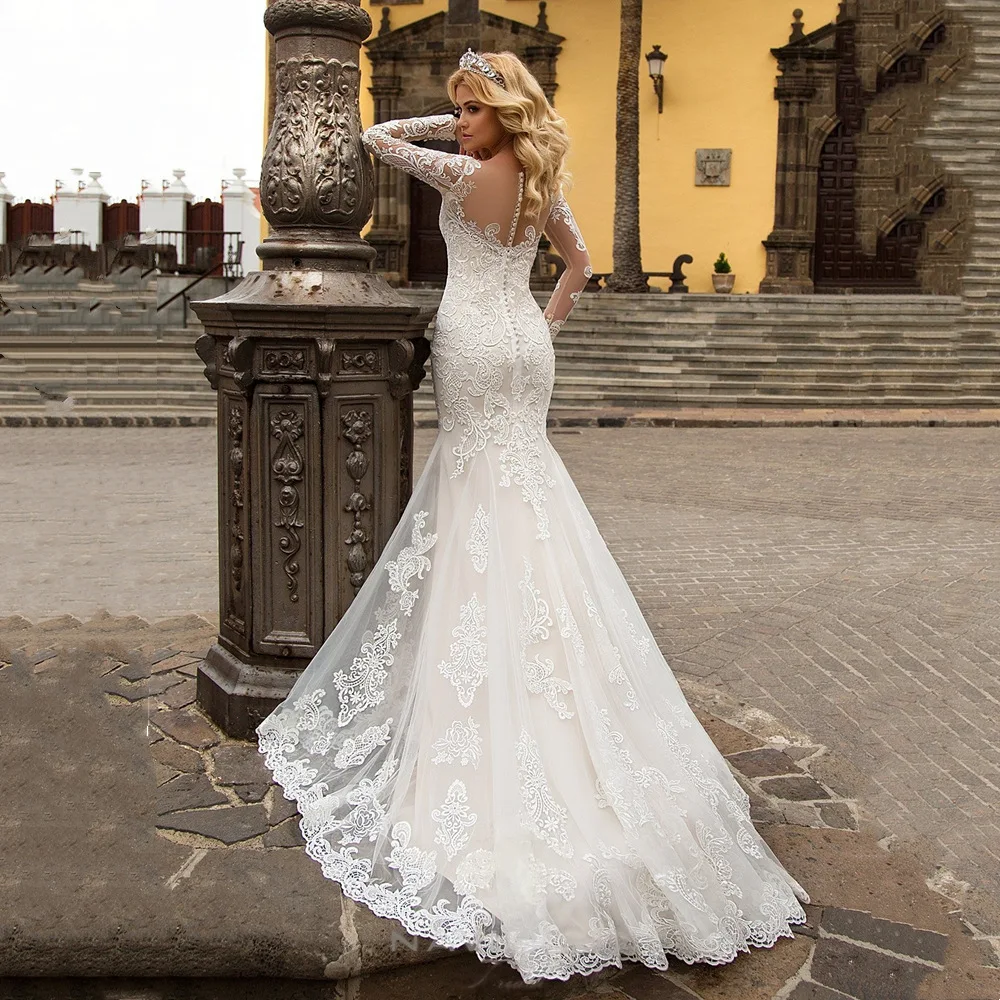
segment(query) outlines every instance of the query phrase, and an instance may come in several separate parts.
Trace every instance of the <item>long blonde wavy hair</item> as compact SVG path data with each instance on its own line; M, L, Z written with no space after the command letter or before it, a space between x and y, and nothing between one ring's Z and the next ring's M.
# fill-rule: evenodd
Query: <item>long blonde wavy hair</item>
M538 219L546 205L555 200L564 184L568 187L570 176L563 165L570 145L565 120L556 113L534 76L514 53L505 51L496 53L489 52L480 54L504 79L504 86L472 70L460 69L451 74L447 82L448 94L453 103L458 104L456 90L461 83L467 85L477 101L495 109L500 124L513 138L513 149L525 172L525 186L523 204L526 215Z

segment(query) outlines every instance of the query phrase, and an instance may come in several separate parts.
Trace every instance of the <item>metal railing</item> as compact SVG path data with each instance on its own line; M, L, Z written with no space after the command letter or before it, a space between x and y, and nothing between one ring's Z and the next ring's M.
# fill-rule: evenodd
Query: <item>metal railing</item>
M138 234L140 245L156 245L163 259L158 264L161 271L172 270L177 273L192 273L202 275L218 269L224 277L242 277L242 258L243 241L239 232L195 230L177 231L157 230L153 233L127 234L132 237Z

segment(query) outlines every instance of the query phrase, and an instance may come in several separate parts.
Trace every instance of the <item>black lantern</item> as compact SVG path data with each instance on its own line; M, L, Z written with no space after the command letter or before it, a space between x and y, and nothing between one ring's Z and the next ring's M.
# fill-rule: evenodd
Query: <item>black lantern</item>
M667 59L667 54L662 52L659 44L654 44L651 52L647 53L645 57L648 63L650 77L652 78L658 101L658 110L662 115L663 109L663 72L665 63Z

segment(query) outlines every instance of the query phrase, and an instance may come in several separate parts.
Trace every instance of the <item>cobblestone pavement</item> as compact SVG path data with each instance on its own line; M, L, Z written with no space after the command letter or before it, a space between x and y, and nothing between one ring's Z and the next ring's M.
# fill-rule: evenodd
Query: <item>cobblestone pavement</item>
M831 750L836 766L818 759L810 772L833 789L846 788L887 845L920 848L938 887L960 899L975 924L1000 935L1000 663L1000 470L997 431L991 428L562 428L549 432L631 584L664 653L682 682L708 705L713 693L736 700L750 728L769 736L768 725ZM0 615L17 612L31 619L62 612L84 617L99 608L157 618L190 611L213 615L216 601L215 441L213 429L24 429L3 431ZM423 429L416 434L419 470L435 434Z

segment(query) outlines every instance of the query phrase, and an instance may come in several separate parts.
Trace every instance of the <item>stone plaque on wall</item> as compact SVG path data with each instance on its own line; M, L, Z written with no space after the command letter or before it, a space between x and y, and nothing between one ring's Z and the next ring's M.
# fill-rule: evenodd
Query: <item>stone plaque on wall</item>
M697 149L696 154L696 186L729 186L731 182L732 149Z

